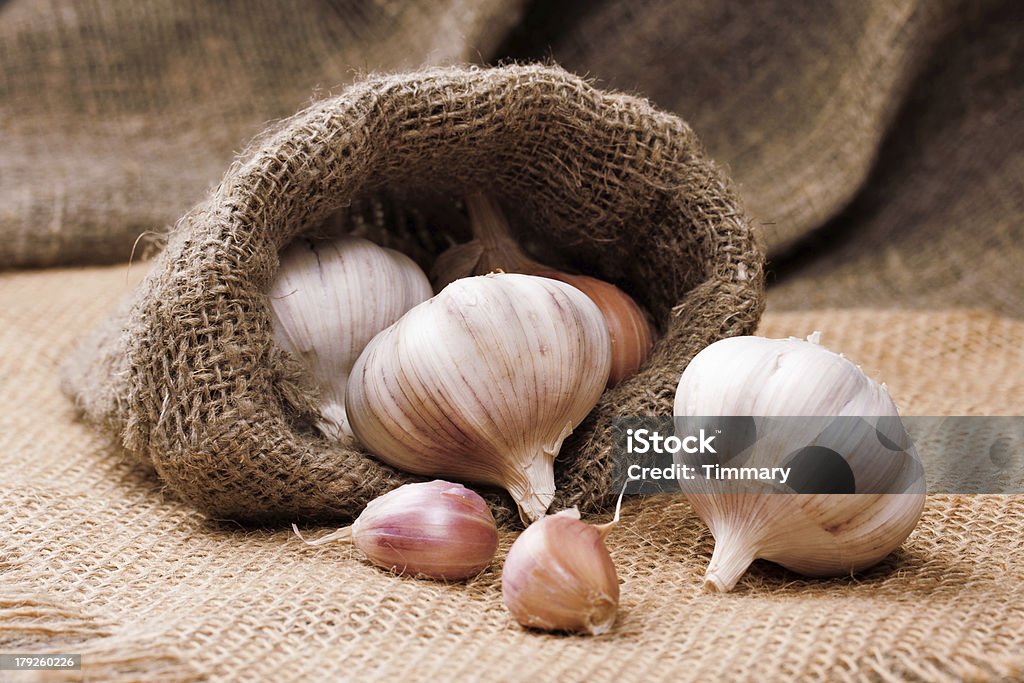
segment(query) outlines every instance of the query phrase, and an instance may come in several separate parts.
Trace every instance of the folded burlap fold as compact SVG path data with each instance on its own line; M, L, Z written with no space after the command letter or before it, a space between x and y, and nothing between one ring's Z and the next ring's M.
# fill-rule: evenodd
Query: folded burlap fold
M244 520L350 517L358 513L368 500L408 480L361 451L333 446L304 425L315 402L310 382L273 343L266 297L280 248L353 202L380 192L398 190L415 195L452 196L485 188L506 202L585 272L616 282L648 308L663 333L645 370L611 390L566 443L556 464L557 506L579 505L585 512L605 505L610 494L610 422L614 415L669 413L677 377L691 357L715 339L752 332L764 307L763 255L726 176L705 155L695 135L684 122L637 97L600 91L576 76L546 65L491 68L445 68L367 79L269 129L233 167L207 200L181 219L134 298L90 337L64 366L64 387L88 417L118 438L130 452L151 465L176 495L212 515Z

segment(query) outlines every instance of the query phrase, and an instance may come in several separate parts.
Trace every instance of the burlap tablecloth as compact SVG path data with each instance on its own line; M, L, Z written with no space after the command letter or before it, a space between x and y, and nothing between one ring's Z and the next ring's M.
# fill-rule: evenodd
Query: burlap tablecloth
M1022 496L930 496L921 524L900 551L879 566L855 578L812 582L759 562L730 595L703 593L700 580L712 549L709 535L681 498L629 502L609 542L622 582L621 616L613 634L602 638L564 637L525 632L512 622L500 601L500 563L514 534L504 532L499 557L491 569L467 584L446 585L390 576L361 560L349 546L305 547L286 529L244 529L233 523L211 521L161 493L160 483L139 471L94 432L75 421L72 406L59 394L55 369L71 346L145 270L121 266L0 275L0 376L4 388L0 416L0 530L0 650L81 651L89 680L479 680L737 680L984 679L1024 677L1024 537ZM769 312L759 332L776 337L822 329L825 339L889 385L907 414L1003 414L1021 411L1024 322L977 310L898 312L823 309Z
M51 2L8 0L0 15L0 267L125 261L140 232L163 231L215 182L247 139L266 124L364 72L452 62L547 57L613 87L636 92L685 117L734 176L771 249L769 305L759 333L776 337L823 330L825 344L846 354L887 385L906 415L1008 415L1024 413L1024 90L1023 5L1009 0L905 0L819 3L591 2L313 2L299 10L269 2L240 7L200 2ZM609 542L623 582L621 619L607 638L563 637L524 632L503 611L498 583L501 559L514 535L507 531L494 567L467 584L446 585L393 577L371 567L346 546L306 548L284 528L250 528L205 518L171 497L112 445L80 422L58 387L57 368L77 341L143 276L146 264L125 265L0 273L0 652L82 652L87 680L329 680L374 678L544 680L1024 680L1024 496L930 496L920 525L900 550L879 566L853 578L811 582L761 562L727 596L702 593L699 580L712 551L709 535L682 500L631 500Z

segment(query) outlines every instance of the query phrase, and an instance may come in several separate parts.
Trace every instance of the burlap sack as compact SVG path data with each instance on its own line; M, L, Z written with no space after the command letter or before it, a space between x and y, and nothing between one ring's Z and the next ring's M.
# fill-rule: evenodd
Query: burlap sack
M668 412L678 375L694 353L719 338L753 331L763 307L762 256L725 177L705 155L689 126L636 97L602 92L556 67L514 66L495 69L448 68L366 80L336 97L320 101L269 132L230 171L209 199L183 218L131 306L99 330L67 366L66 387L84 411L148 463L178 496L213 516L240 519L353 516L371 499L406 479L360 452L330 445L301 424L314 406L310 384L272 343L265 296L281 247L361 196L388 189L434 196L486 189L518 207L529 225L542 226L548 242L586 271L621 284L651 311L664 333L646 370L608 393L562 449L555 480L562 494L554 505L598 509L609 494L610 419L614 415Z

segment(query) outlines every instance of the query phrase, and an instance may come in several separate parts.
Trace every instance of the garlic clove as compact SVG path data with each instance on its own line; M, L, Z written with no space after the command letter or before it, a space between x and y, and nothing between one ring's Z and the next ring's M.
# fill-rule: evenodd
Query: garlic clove
M502 573L502 593L505 604L515 619L524 626L550 631L562 631L596 635L607 633L614 625L619 599L619 585L616 570L604 542L608 527L601 528L582 522L574 509L545 517L533 523L519 536L510 549Z
M357 361L345 396L352 425L359 441L383 461L411 473L503 486L515 498L525 522L541 517L554 497L553 461L567 435L585 418L602 394L611 364L610 341L601 311L581 291L557 281L518 274L495 274L458 280L374 338Z
M413 261L401 253L380 247L362 238L344 237L329 241L299 240L281 253L279 270L270 288L269 297L275 341L305 365L322 391L318 429L330 439L349 442L352 433L345 408L345 393L350 371L359 354L372 337L395 321L411 307L429 298L432 293L427 278Z
M673 407L677 418L699 416L808 416L808 420L786 424L785 433L763 435L750 447L749 460L760 465L792 462L794 452L811 443L845 460L848 471L855 471L858 489L869 493L786 493L704 478L680 481L692 508L711 530L716 546L704 580L707 590L730 591L754 559L765 559L807 576L836 576L858 571L877 563L901 544L917 524L925 501L921 469L901 467L893 451L872 430L820 430L829 417L879 417L898 423L900 414L886 391L847 359L822 347L816 333L804 341L796 339L775 340L756 337L738 337L719 341L700 352L681 375ZM676 461L686 463L687 455L676 455ZM837 477L838 470L822 469ZM912 445L908 454L917 460Z
M314 546L333 540L350 540L374 565L397 573L446 580L456 580L475 576L490 564L497 549L498 539L496 523L486 503L479 495L459 484L437 480L428 482L404 485L371 501L351 526L309 543Z

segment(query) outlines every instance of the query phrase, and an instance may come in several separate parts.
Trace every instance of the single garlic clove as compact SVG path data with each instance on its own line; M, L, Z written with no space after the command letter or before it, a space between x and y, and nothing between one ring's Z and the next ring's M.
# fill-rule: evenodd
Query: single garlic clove
M344 441L352 439L345 407L345 392L352 365L371 338L392 323L413 306L429 298L432 293L427 277L413 261L401 253L380 247L362 238L344 237L329 241L299 240L281 253L279 270L269 292L270 305L275 339L280 346L304 364L322 391L318 428L328 438Z
M355 365L346 400L353 429L360 442L383 461L411 473L503 486L513 497L525 522L542 517L555 495L553 461L567 435L584 419L603 393L611 363L609 335L598 307L578 289L549 279L515 274L495 274L457 280L373 339Z
M445 580L456 580L475 576L490 564L497 549L498 539L496 523L484 500L477 494L461 485L439 480L404 485L371 501L352 525L312 543L317 544L336 539L349 539L376 566L399 573Z
M716 342L699 353L686 368L677 387L674 409L678 425L686 425L686 418L708 416L808 417L804 420L785 423L785 431L752 438L743 462L728 465L793 465L799 456L820 459L808 464L819 481L807 492L786 492L700 477L679 482L693 509L708 526L715 539L715 549L705 577L705 588L723 592L731 590L755 558L765 559L807 576L832 576L848 574L872 566L897 548L917 525L925 500L923 472L911 444L905 453L896 453L874 428L851 428L862 417L877 417L902 428L896 407L885 389L870 379L853 363L819 345L817 334L807 340L737 337ZM676 454L676 462L700 467L702 455ZM823 485L834 485L835 492L825 494ZM819 460L831 456L843 462L830 463Z
M515 541L509 551L502 573L502 592L505 605L516 620L524 626L550 631L563 631L594 635L606 634L614 625L619 599L619 585L615 567L603 540L609 526L597 527L581 521L575 509L545 517L531 524Z

